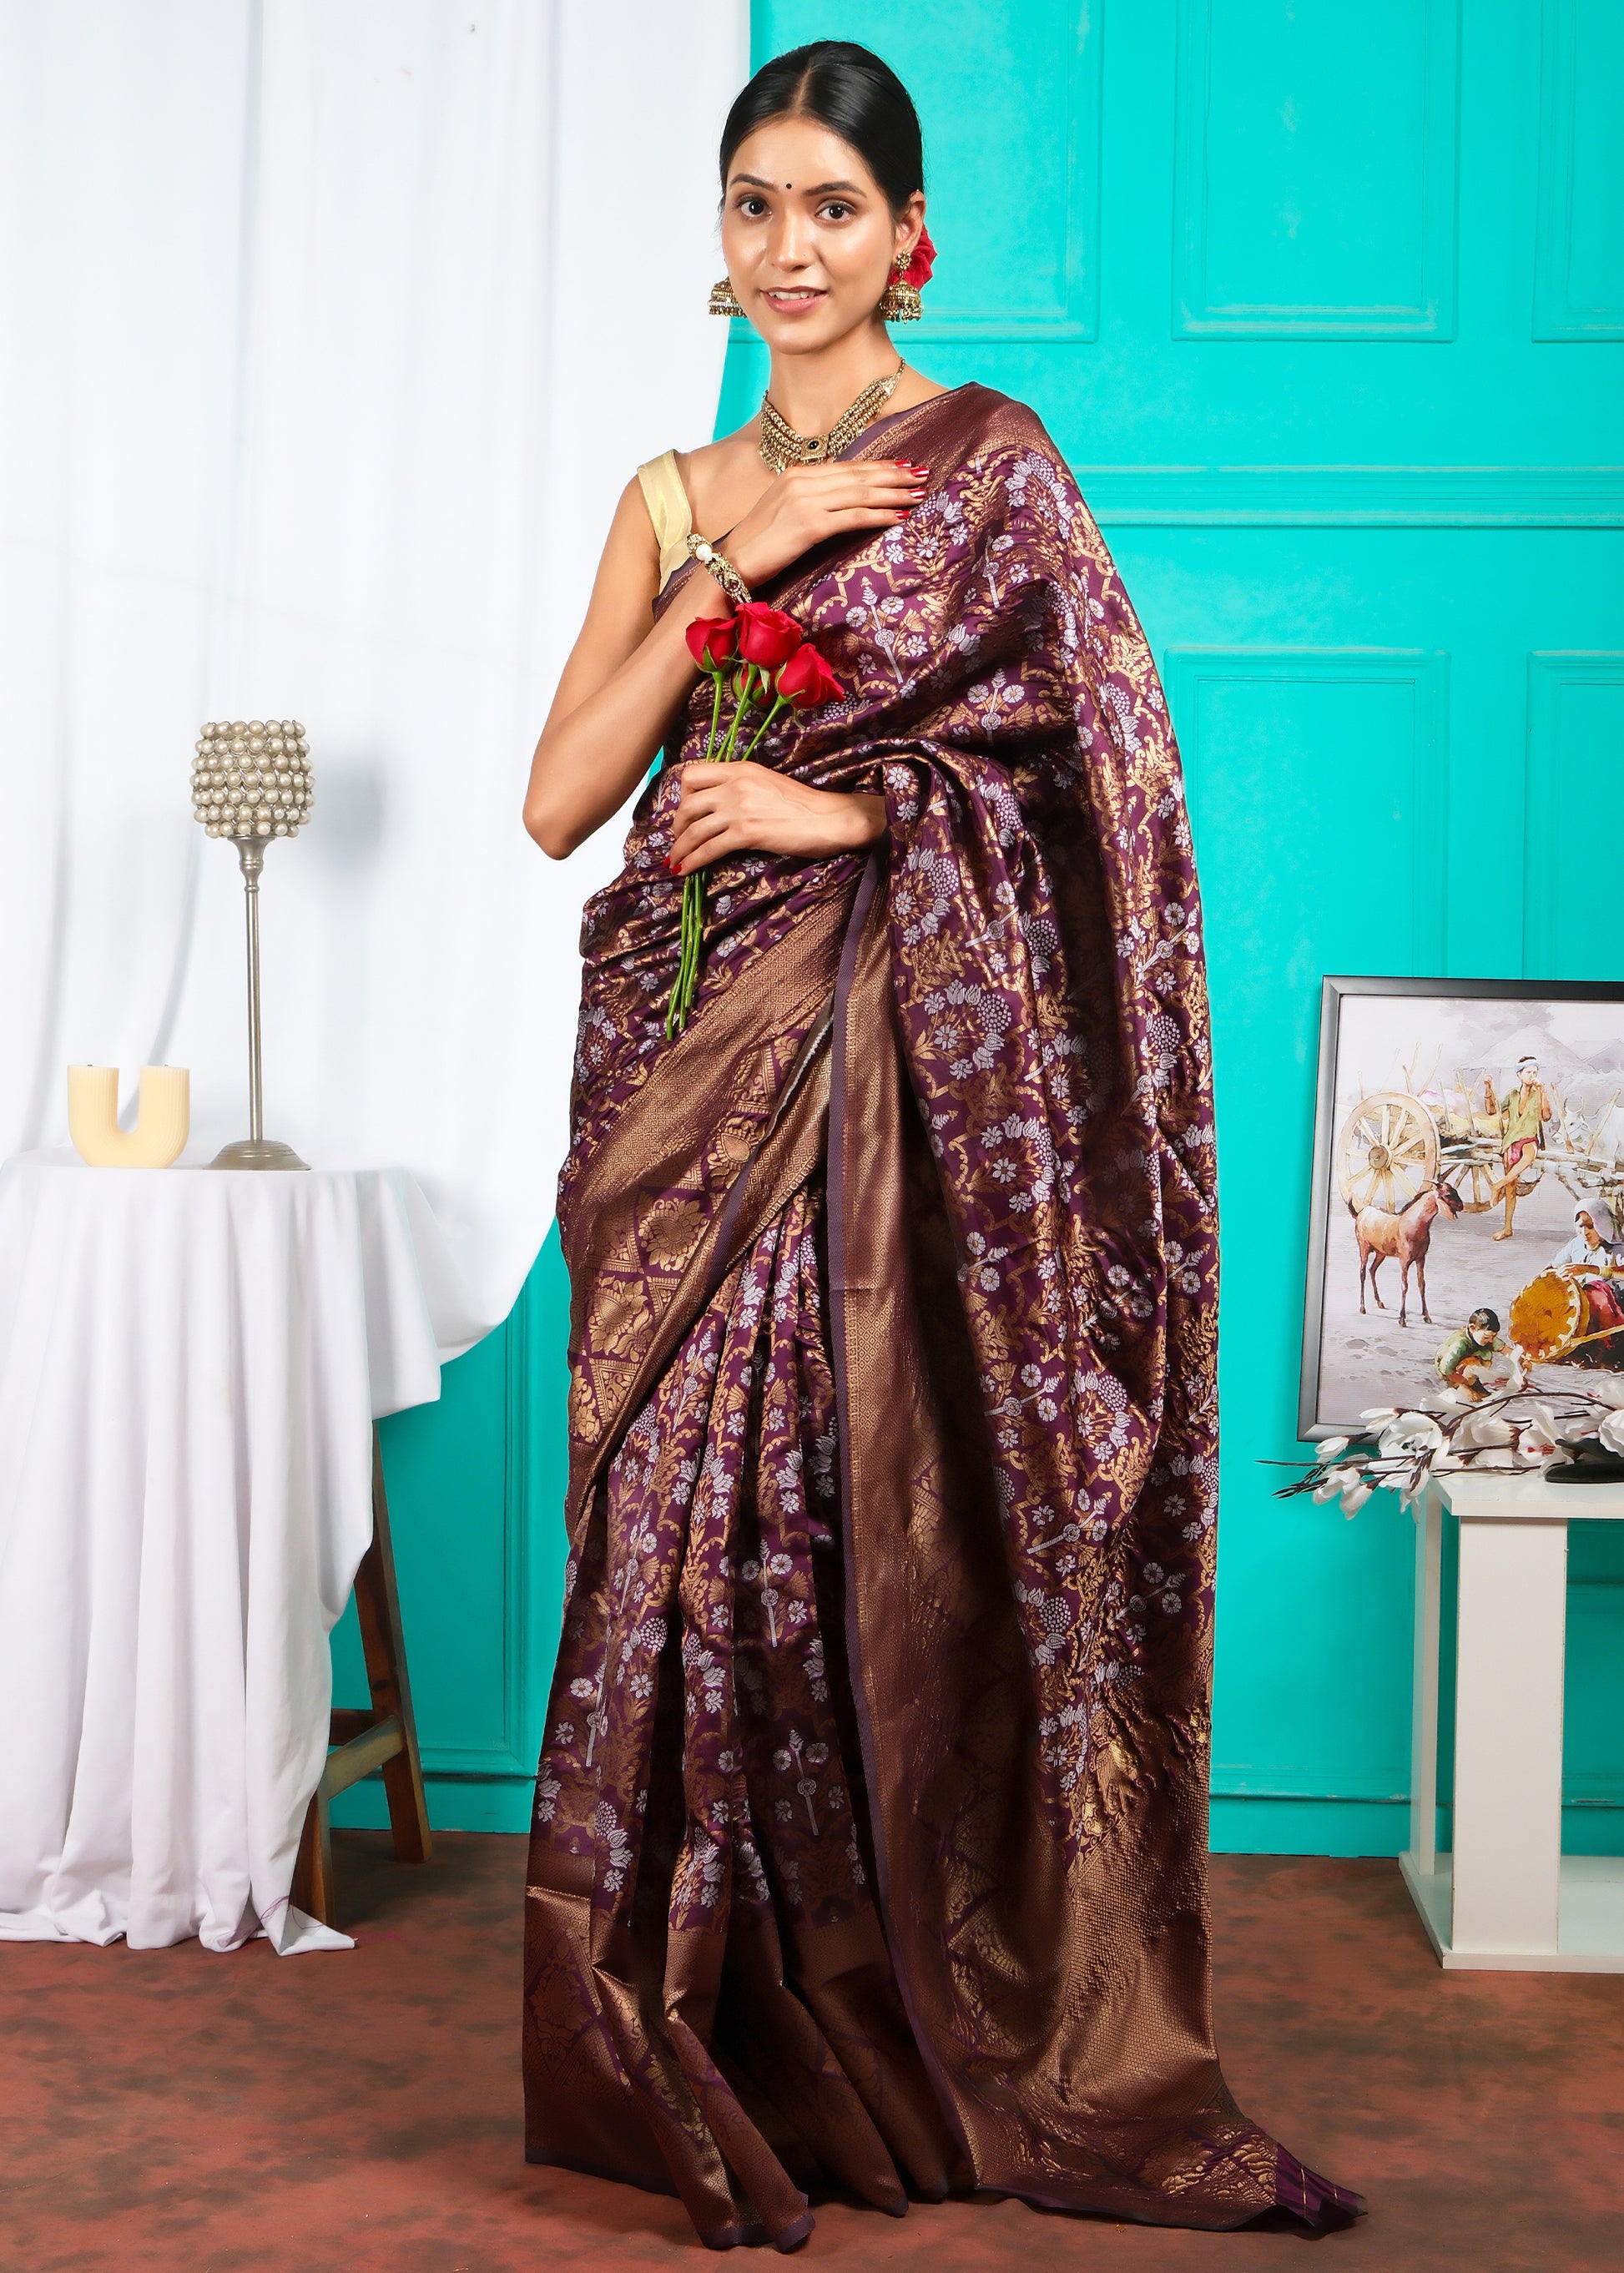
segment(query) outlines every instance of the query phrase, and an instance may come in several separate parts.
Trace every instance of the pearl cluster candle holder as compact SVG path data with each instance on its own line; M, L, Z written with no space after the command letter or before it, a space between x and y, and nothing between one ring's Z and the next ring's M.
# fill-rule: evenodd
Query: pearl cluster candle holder
M275 838L294 836L309 817L314 794L306 735L297 720L206 724L198 742L192 772L193 813L210 837L226 837L236 844L245 889L248 992L250 1136L225 1146L211 1165L216 1168L302 1169L307 1166L289 1146L263 1134L259 882L268 844Z
M295 836L308 816L314 798L305 731L297 720L205 724L192 771L193 811L209 836L244 839Z

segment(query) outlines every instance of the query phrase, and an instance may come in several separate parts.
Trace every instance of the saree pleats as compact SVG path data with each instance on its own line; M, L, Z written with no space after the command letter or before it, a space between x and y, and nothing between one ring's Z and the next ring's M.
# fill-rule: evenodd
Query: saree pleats
M608 1463L571 1591L541 1777L530 1879L534 1989L527 2045L550 2069L530 2144L547 2157L603 2168L600 2150L583 2153L578 2095L627 2097L705 2239L722 2243L756 2231L786 2247L807 2232L807 2203L771 2135L793 2142L807 2166L888 2210L906 2204L895 2155L921 2157L915 2179L939 2190L944 2171L943 2124L891 1984L831 1693L824 1608L820 1559L836 1557L835 1402L820 1264L821 1184L801 1184L723 1279ZM579 1953L562 1977L546 1946L563 1931ZM836 1984L856 1972L865 1993L843 2007ZM573 1894L585 1848L591 1838L590 1888ZM662 1952L658 1969L635 1963L636 1946ZM648 2160L621 2167L649 2182Z
M816 635L851 690L842 704L770 731L760 754L806 782L884 796L887 841L868 859L728 859L709 872L703 978L688 1031L667 1043L660 1024L676 953L677 892L663 867L676 796L669 767L641 802L620 879L589 906L574 1135L559 1211L572 1283L570 1567L531 1832L523 2053L530 2156L678 2193L707 2243L800 2242L815 2194L835 2187L881 2210L971 2187L1149 2223L1225 2228L1280 2208L1323 2226L1361 2207L1239 2114L1222 2078L1210 2015L1205 1840L1215 1506L1216 1209L1199 911L1177 759L1154 666L1097 532L1032 414L972 386L900 417L936 487L908 526L804 562L773 596ZM695 702L673 747L695 755L707 718Z

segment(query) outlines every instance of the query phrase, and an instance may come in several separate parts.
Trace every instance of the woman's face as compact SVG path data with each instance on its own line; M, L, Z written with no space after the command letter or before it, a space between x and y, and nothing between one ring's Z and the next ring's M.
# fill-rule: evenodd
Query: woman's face
M1581 1212L1577 1219L1578 1225L1588 1246L1594 1247L1601 1243L1600 1236L1596 1228L1592 1217L1587 1212Z
M924 201L917 193L898 221L860 154L817 121L795 116L766 122L741 145L732 161L723 206L720 238L727 272L748 317L773 349L797 354L823 348L871 322L899 251L911 251L922 225Z

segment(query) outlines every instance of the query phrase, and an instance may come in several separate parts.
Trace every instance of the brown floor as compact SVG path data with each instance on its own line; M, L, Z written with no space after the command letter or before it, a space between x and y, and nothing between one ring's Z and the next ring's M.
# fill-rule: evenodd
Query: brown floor
M523 1842L500 1836L443 1836L427 1872L397 1870L380 1834L338 1834L338 1874L357 1951L278 1961L262 1942L222 1958L192 1943L169 1951L0 1944L0 2265L8 2273L601 2273L703 2262L675 2202L523 2164L516 2011ZM1392 2273L1459 2266L1478 2273L1555 2273L1624 2264L1624 1978L1444 1974L1435 1966L1390 1863L1225 1857L1214 1861L1218 2011L1228 2072L1243 2105L1313 2165L1368 2195L1371 2217L1315 2244L1322 2268ZM1184 2234L1043 2215L1011 2202L916 2208L904 2222L826 2205L801 2259L848 2268L929 2267L931 2273L1246 2273L1301 2265L1302 2239L1286 2233Z

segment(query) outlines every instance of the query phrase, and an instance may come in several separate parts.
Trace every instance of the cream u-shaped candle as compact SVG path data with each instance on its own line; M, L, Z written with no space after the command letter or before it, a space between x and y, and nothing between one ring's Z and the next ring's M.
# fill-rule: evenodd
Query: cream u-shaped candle
M127 1133L117 1127L119 1072L117 1068L81 1065L68 1068L70 1135L79 1154L90 1166L151 1168L170 1166L185 1146L190 1124L189 1069L158 1066L143 1067L139 1078L139 1101L136 1127Z

